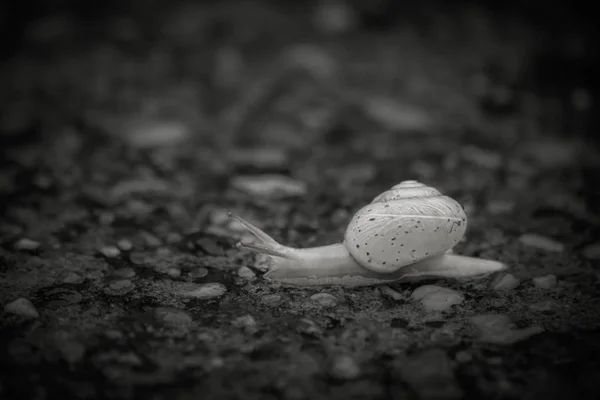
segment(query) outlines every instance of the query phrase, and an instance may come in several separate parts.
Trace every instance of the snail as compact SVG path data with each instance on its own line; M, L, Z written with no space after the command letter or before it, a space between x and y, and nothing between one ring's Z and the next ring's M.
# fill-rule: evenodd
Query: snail
M310 248L293 248L280 244L263 231L246 220L230 213L230 217L239 222L255 237L256 243L237 242L236 247L261 254L267 259L268 270L264 275L265 279L293 286L337 285L351 287L376 285L422 278L469 278L483 276L508 268L505 264L496 261L454 254L452 249L464 236L467 225L466 213L457 201L433 188L414 180L408 180L396 185L374 198L372 202L355 213L348 226L342 243Z

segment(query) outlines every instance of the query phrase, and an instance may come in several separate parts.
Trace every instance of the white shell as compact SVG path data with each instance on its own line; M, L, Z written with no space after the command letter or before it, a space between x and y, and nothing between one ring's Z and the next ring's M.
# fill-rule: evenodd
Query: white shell
M356 213L346 229L344 242L347 249L360 265L369 270L381 273L390 273L421 260L441 254L453 248L462 238L466 230L466 214L458 202L434 189L416 181L405 181L378 196L374 200Z

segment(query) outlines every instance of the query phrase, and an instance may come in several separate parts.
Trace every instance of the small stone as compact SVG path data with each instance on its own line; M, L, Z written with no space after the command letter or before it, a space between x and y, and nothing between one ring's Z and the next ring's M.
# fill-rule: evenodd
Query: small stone
M126 294L133 290L135 286L129 279L120 279L110 283L104 290L105 294L113 296L121 296Z
M354 29L358 24L358 18L356 10L349 2L342 0L322 0L317 3L318 5L313 16L313 21L316 27L322 32L328 34L341 34Z
M181 274L181 270L178 268L172 267L167 270L167 274L172 277L179 277Z
M152 205L145 201L138 199L134 199L132 198L126 201L126 210L133 215L139 217L145 217L151 213L154 209ZM119 200L116 198L115 202Z
M545 276L537 277L533 278L532 281L534 285L535 286L542 289L549 289L554 288L557 284L557 277L554 275L550 274Z
M150 233L145 231L140 231L140 235L144 241L145 245L149 247L157 247L161 245L161 241L154 235Z
M319 46L304 44L300 44L291 47L285 51L283 58L286 64L293 67L304 69L320 79L329 80L334 79L339 70L337 60L326 50ZM285 131L285 136L291 135L291 132L287 132L280 124L276 124L280 135Z
M381 294L381 295L397 301L404 300L404 296L399 292L386 285L383 285L378 288Z
M59 274L57 278L57 282L61 283L72 284L80 284L84 282L85 281L85 277L78 273L73 271L63 271L63 272Z
M86 349L84 345L76 341L70 340L59 341L61 342L57 346L63 359L70 364L74 364L80 362L83 358L86 352Z
M463 148L462 154L465 159L470 162L480 167L490 169L496 169L500 167L502 163L502 155L492 151L473 146L467 146Z
M175 144L182 142L190 135L191 131L187 125L181 121L162 120L157 118L135 118L124 122L120 129L123 133L123 135L129 143L139 148L158 148Z
M242 278L250 281L255 279L256 277L255 273L249 268L244 266L238 270L238 276L240 276Z
M161 258L165 258L171 255L171 253L172 253L170 249L165 247L160 248L156 249L155 254L157 257Z
M564 244L561 243L555 240L538 234L528 233L520 236L519 241L524 245L529 247L533 247L550 252L560 252L564 251Z
M181 242L183 238L182 239L182 235L176 232L169 232L166 239L167 243L172 244L176 244Z
M196 298L201 299L207 299L219 297L226 293L227 289L224 284L218 283L206 283L204 284L198 285L198 287L192 290L188 291L182 293L183 296Z
M511 274L506 274L500 277L492 282L492 288L499 291L506 290L512 290L519 286L520 282L518 279Z
M516 205L515 202L507 200L493 200L488 204L487 208L489 212L495 215L511 213L515 209Z
M53 342L56 348L59 352L62 357L67 363L72 364L76 363L82 360L82 359L85 354L86 350L85 346L81 343L69 333L65 331L58 331L53 334Z
M585 258L593 260L600 260L600 242L595 243L591 244L583 248L582 253Z
M453 290L446 288L433 285L425 285L414 290L411 297L416 300L420 300L424 308L429 311L444 311L455 305L461 304L464 300L463 295Z
M523 143L521 149L526 157L530 158L536 162L538 166L544 168L555 169L571 165L581 153L581 149L579 145L576 141L551 138L545 138Z
M111 225L114 221L115 219L115 215L109 212L104 212L99 214L99 221L100 225L107 226Z
M432 125L433 119L427 112L422 109L387 96L372 96L364 99L365 110L369 116L388 129L396 131L425 131Z
M191 325L193 321L192 317L186 312L175 308L165 307L160 307L155 310L155 316L158 321L166 325L173 327L187 327Z
M246 330L247 331L256 331L256 327L257 325L256 321L252 315L248 314L243 316L238 317L232 321L232 325L237 328L242 328Z
M290 197L300 197L305 195L307 191L307 187L305 183L296 180L292 178L281 175L269 174L263 175L255 175L239 176L233 179L231 183L233 188L254 196L265 197L275 199Z
M529 305L529 310L545 313L551 313L559 309L560 305L554 300L543 300Z
M25 298L18 298L4 306L4 311L10 313L18 315L29 318L38 318L39 314L35 307L31 302L31 301Z
M406 382L422 399L433 399L446 400L459 399L463 397L463 392L458 382L455 377L452 362L444 350L435 348L424 350L412 355L399 366L400 378Z
M326 293L319 293L312 295L310 298L312 301L317 303L324 307L328 308L335 307L338 303L338 301L336 297L330 294Z
M333 358L330 373L333 378L341 380L353 380L359 377L361 373L360 367L354 358L349 355L338 355Z
M94 281L98 281L105 277L105 273L102 271L98 270L94 270L92 271L88 271L85 276L85 278Z
M116 277L123 278L131 278L136 276L136 273L134 269L130 267L123 267L125 268L120 268L113 271L112 275Z
M83 297L79 292L72 290L61 288L54 288L56 289L51 289L43 293L44 303L45 306L51 308L68 306L70 305L79 303Z
M196 246L197 246L205 253L209 255L218 256L222 256L224 252L222 247L217 244L214 240L207 238L200 238L195 241Z
M202 267L196 267L191 270L189 274L191 278L195 279L199 279L203 278L208 275L208 271L206 268Z
M539 333L543 331L542 326L535 325L522 329L515 329L513 324L508 316L500 314L482 314L471 317L470 321L477 331L477 339L481 342L499 344L512 344L525 339L531 336Z
M100 251L105 257L110 258L115 258L119 256L120 255L120 251L117 247L113 246L106 246L102 248L101 247Z
M471 361L472 359L472 355L466 351L458 351L455 356L455 360L459 363L466 363Z
M130 251L133 247L133 246L132 242L128 239L121 239L117 242L117 246L123 251Z
M275 294L269 294L271 295L266 295L262 296L261 300L263 304L271 306L275 306L280 304L282 300L282 299L281 295Z
M23 238L21 239L15 243L14 247L16 250L23 251L31 251L36 250L42 245L38 242L27 238Z
M307 318L303 318L298 322L297 329L299 332L310 336L320 336L323 334L323 330L313 321Z

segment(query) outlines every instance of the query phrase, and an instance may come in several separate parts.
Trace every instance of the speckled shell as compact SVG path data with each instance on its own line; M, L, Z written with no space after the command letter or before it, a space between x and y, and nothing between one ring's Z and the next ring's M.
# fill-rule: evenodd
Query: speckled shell
M344 243L350 253L364 268L381 273L390 273L426 258L441 254L454 247L462 238L466 230L466 215L460 204L450 197L442 195L439 191L416 181L404 181L378 196L370 203L357 212L346 229Z

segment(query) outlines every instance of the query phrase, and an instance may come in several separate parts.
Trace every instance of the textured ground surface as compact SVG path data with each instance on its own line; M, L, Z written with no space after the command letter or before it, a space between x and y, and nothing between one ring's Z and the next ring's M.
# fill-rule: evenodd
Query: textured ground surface
M427 7L401 9L396 29L370 30L349 20L336 30L336 19L308 8L287 9L236 1L234 5L131 6L99 23L61 11L35 21L0 73L2 153L0 174L2 206L0 230L0 399L100 398L193 399L328 399L332 398L421 399L531 399L594 398L600 391L600 243L596 243L600 226L599 155L589 136L596 127L586 80L595 64L580 25L547 33L541 25L507 13L495 16L465 5L448 15ZM340 241L351 215L376 195L404 179L420 179L459 200L469 215L469 231L455 251L500 260L510 265L509 273L472 282L438 281L355 289L330 288L292 289L265 282L253 256L232 247L245 233L225 217L228 209L246 217L284 243L304 247Z

